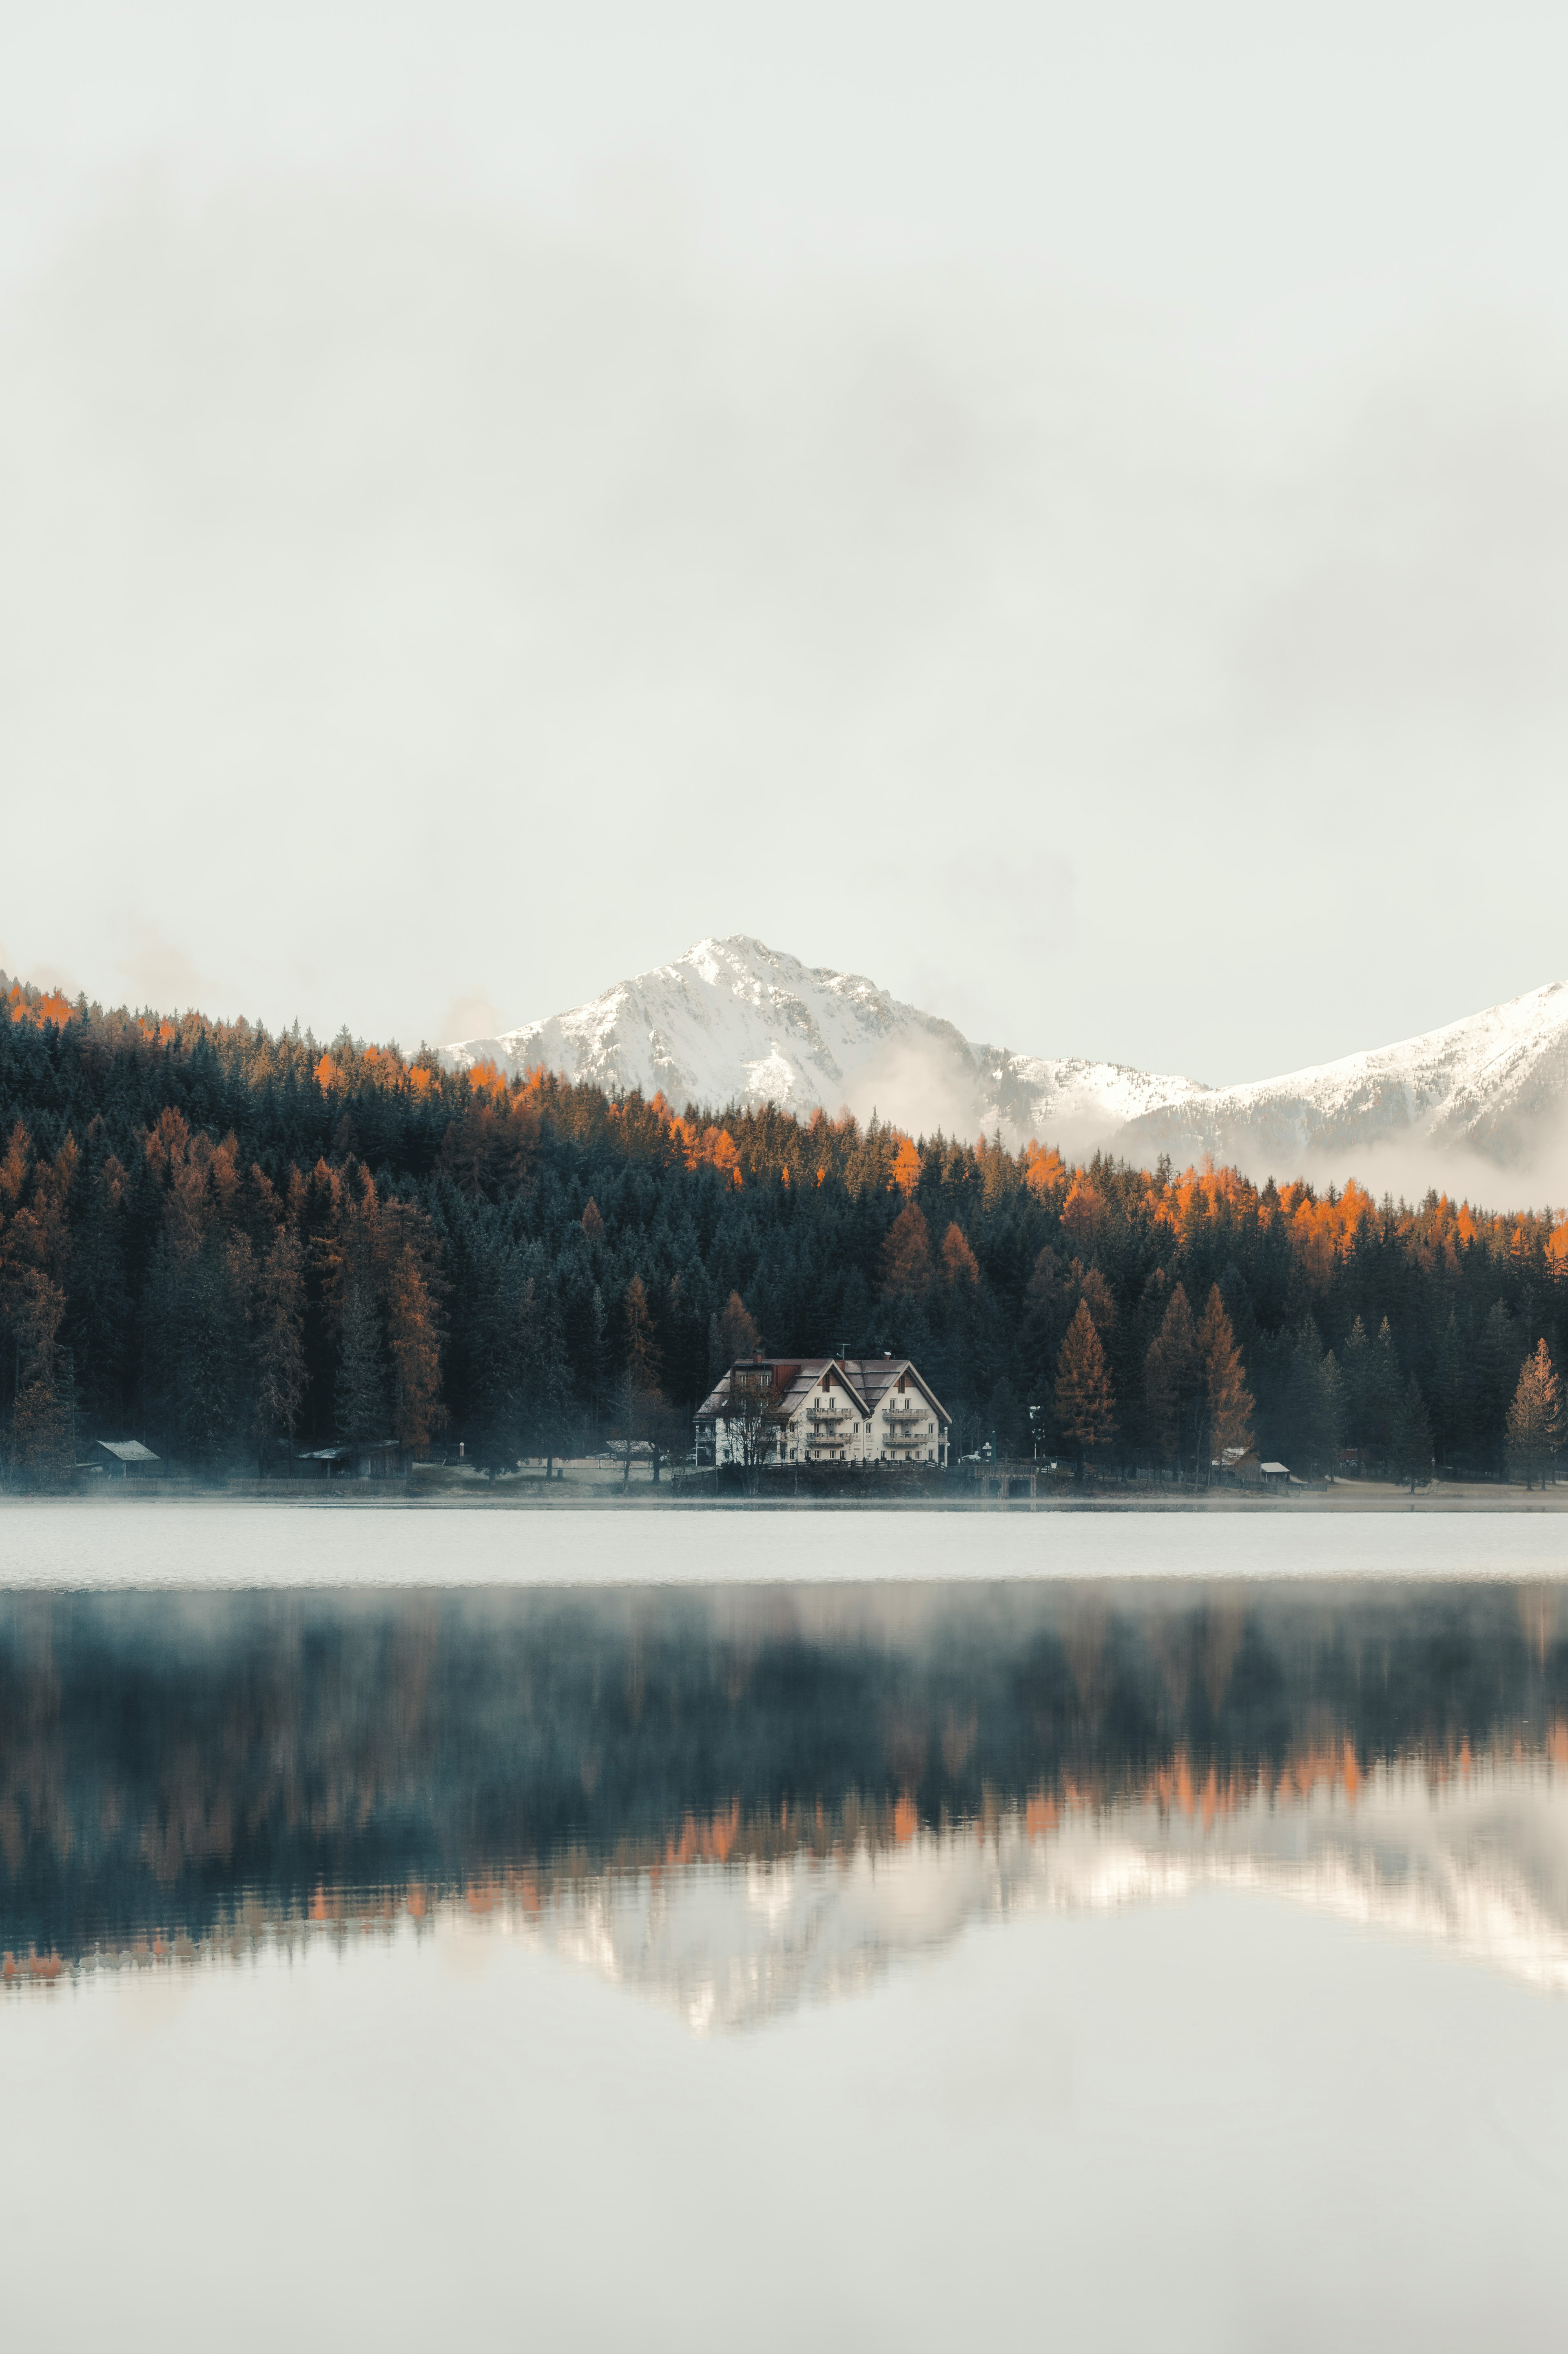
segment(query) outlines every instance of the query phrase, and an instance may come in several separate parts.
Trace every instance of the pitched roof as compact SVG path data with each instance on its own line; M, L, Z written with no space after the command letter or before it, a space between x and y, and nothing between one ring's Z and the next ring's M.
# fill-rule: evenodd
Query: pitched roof
M122 1462L155 1462L161 1459L142 1443L134 1440L113 1442L100 1439L96 1444Z
M867 1421L901 1375L916 1384L942 1423L952 1419L913 1363L907 1358L885 1356L870 1359L827 1357L795 1360L760 1358L737 1360L726 1373L697 1411L697 1420L723 1417L726 1412L732 1376L738 1367L771 1368L775 1384L767 1409L771 1417L789 1420L830 1370L840 1378L845 1392Z
M867 1400L869 1410L874 1410L902 1375L916 1384L932 1407L939 1421L950 1423L951 1417L913 1361L907 1358L885 1356L880 1358L845 1361L847 1372L856 1380Z
M774 1382L767 1410L775 1418L789 1419L808 1394L819 1385L824 1373L831 1370L841 1374L845 1389L863 1416L871 1410L850 1381L843 1359L828 1357L791 1360L758 1357L737 1360L724 1374L698 1411L697 1419L719 1417L726 1413L732 1379L737 1370L769 1369Z

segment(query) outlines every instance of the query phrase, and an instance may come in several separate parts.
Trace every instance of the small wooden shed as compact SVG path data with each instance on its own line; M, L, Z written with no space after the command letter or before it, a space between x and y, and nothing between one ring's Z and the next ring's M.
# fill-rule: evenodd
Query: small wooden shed
M125 1478L151 1476L152 1469L160 1465L160 1458L141 1442L132 1439L113 1442L103 1440L96 1442L98 1448L111 1459L108 1469L111 1475Z

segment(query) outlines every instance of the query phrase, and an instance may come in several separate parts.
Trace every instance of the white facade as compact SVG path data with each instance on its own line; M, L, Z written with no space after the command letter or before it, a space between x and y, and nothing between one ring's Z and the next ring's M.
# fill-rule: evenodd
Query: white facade
M944 1466L948 1459L949 1417L910 1361L888 1357L872 1360L744 1360L730 1368L697 1415L700 1449L717 1464L917 1462Z

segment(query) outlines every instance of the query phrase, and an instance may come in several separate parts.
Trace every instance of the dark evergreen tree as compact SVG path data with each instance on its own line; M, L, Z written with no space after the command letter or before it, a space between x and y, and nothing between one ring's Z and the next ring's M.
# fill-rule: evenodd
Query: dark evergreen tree
M354 1269L346 1281L341 1314L337 1378L334 1397L339 1434L348 1442L367 1441L387 1437L387 1384L381 1327L371 1277L366 1269Z
M1407 1384L1394 1420L1392 1442L1393 1462L1399 1477L1408 1480L1413 1494L1418 1479L1424 1481L1431 1475L1435 1442L1431 1422L1418 1384L1413 1376Z

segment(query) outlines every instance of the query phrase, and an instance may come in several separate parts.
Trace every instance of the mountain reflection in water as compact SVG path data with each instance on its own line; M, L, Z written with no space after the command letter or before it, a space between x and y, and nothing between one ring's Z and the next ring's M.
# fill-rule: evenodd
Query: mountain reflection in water
M0 1948L7 1983L32 1990L101 1968L171 1965L356 1935L515 1934L678 2006L694 2029L742 2025L869 1984L899 1954L939 1946L972 1919L1043 1907L1081 1911L1181 1896L1207 1884L1268 1890L1355 1920L1439 1942L1547 1989L1568 1988L1568 1609L1558 1587L1194 1585L847 1586L618 1592L0 1596Z

